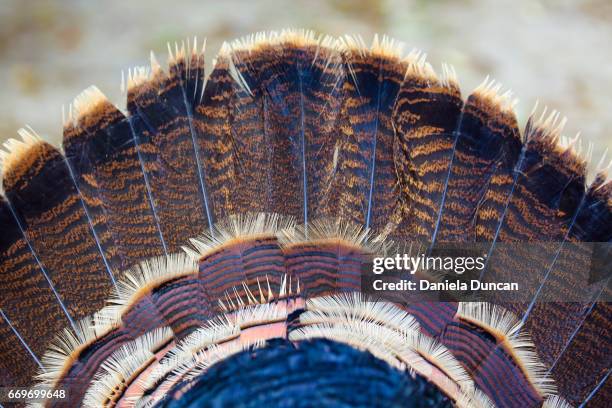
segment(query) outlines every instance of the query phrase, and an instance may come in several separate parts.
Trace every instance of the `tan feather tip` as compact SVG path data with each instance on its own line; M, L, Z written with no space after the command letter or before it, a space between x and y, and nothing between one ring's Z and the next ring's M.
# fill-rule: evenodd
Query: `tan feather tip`
M74 99L71 110L68 115L68 119L72 119L73 123L79 123L84 117L94 113L99 109L112 104L102 92L96 86L92 85L83 91L77 96Z
M258 50L264 47L272 45L277 43L279 37L279 33L275 31L266 32L262 31L256 33L233 40L231 44L233 52L240 52L245 51L250 53Z
M174 52L170 42L167 43L168 59L168 66L176 65L174 64L185 61L186 54L186 50L185 41L182 41L179 47L179 42L174 42Z
M612 158L608 158L608 149L606 148L599 161L595 168L595 174L600 177L607 181L609 173L612 168Z
M384 35L380 38L378 34L375 34L372 43L370 47L370 51L375 55L390 59L394 59L401 60L404 52L405 47L404 43L388 36Z
M412 49L403 60L408 64L406 69L405 78L417 78L427 82L437 84L441 82L438 76L430 63L427 62L427 54L418 49Z
M360 35L345 35L345 36L338 38L337 44L338 50L345 54L357 54L361 56L361 57L365 57L369 48L363 39Z
M16 166L26 157L33 147L40 145L44 142L40 136L30 127L28 127L19 129L17 133L22 140L11 138L3 143L4 149L0 149L0 173L3 179L8 174L13 171ZM0 185L0 193L2 191Z
M278 37L278 43L288 43L296 47L318 46L321 41L322 35L317 35L314 31L306 29L283 29Z
M301 29L283 29L277 39L276 43L285 47L289 47L301 49L309 49L316 48L314 59L321 58L324 54L328 59L333 55L337 55L337 41L333 36L318 34L311 30ZM320 52L323 49L329 52Z
M376 57L401 61L405 44L385 35L381 37L375 33L371 45L368 47L362 37L358 35L346 35L337 39L336 48L341 52L347 55L359 56L363 58L369 55Z
M547 106L544 106L539 116L537 114L539 106L539 101L536 101L535 105L530 115L526 129L525 136L527 140L538 139L545 140L556 143L559 139L567 121L567 117L561 117L560 112L553 110L549 112Z
M197 36L193 36L193 42L190 41L190 38L187 38L187 47L188 53L189 51L191 55L191 59L198 59L203 56L205 52L207 41L206 37L202 41L202 45L199 49L198 46L198 40Z
M442 75L440 81L442 85L448 88L453 87L459 89L459 82L457 74L455 69L453 65L444 63L442 65Z
M556 148L560 153L562 159L566 166L578 174L583 174L586 172L587 164L592 160L593 146L591 143L584 150L581 136L581 132L579 130L572 138L561 136L558 140Z
M507 90L501 94L502 84L492 79L490 79L488 75L481 84L475 88L473 93L479 97L489 101L490 104L497 107L501 112L513 113L515 107L518 102L518 99L513 97L513 94L511 90Z
M592 155L592 148L590 145L584 152L581 137L581 133L578 131L574 137L565 137L562 133L567 121L566 117L562 117L558 111L551 111L545 106L537 116L539 102L536 103L528 120L525 130L525 137L526 141L535 140L543 143L543 145L557 156L558 156L562 167L578 175L585 175L587 165Z
M151 71L150 67L144 66L137 66L132 68L128 68L127 75L127 80L124 79L124 74L122 70L122 84L121 88L122 92L131 92L136 88L142 85L146 82L151 78Z

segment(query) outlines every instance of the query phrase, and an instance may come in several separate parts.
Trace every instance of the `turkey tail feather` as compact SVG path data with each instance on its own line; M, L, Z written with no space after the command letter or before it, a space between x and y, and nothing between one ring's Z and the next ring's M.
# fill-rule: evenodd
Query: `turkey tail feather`
M168 74L163 72L152 54L151 59L151 69L140 68L135 70L127 87L127 104L144 170L144 174L149 183L155 211L158 218L162 236L166 242L168 253L176 252L188 238L200 234L212 225L212 205L199 164L199 149L193 114L194 107L199 99L198 92L204 79L203 52L193 50L191 55L186 55L182 48L171 60Z
M343 67L346 73L342 85L342 103L339 114L338 123L339 138L334 156L335 171L327 201L328 208L324 215L338 217L356 223L360 223L376 231L382 231L388 222L396 202L398 184L393 157L395 141L392 120L393 109L407 64L400 60L401 45L385 37L380 41L376 37L371 47L367 47L359 37L344 37L338 46L343 58Z
M456 136L455 131L460 119L463 103L458 85L451 76L442 82L437 76L423 54L415 52L410 56L410 62L400 89L394 113L394 119L399 147L396 160L401 188L400 199L402 204L397 206L395 215L397 226L392 233L392 237L409 241L431 241L437 224L445 189L445 181L448 177Z
M47 272L43 270L39 260L24 235L22 229L15 218L9 203L4 198L0 198L0 223L3 227L3 233L0 239L0 307L3 312L12 317L12 325L19 332L34 354L38 356L42 355L54 335L65 327L74 325L71 316L54 286ZM29 380L21 383L25 385L29 383ZM44 325L39 323L46 320Z
M87 90L75 99L74 110L65 124L63 144L68 162L72 169L80 191L91 215L96 230L100 224L102 232L98 234L109 248L107 249L112 268L116 273L130 267L139 260L165 253L165 244L155 221L152 209L153 204L150 200L130 122L96 87Z
M514 166L520 150L520 137L517 123L512 107L513 103L509 94L498 95L495 82L486 80L467 99L463 107L457 131L454 153L445 195L444 205L440 209L440 225L437 236L432 237L432 241L471 241L483 239L483 229L487 228L479 222L479 214L494 203L493 198L500 193L496 186L500 177Z
M76 320L102 307L105 300L113 289L113 277L104 256L100 251L86 212L65 160L61 153L50 145L39 140L33 140L25 151L11 153L24 155L16 164L6 162L3 171L3 185L6 195L24 233L66 307L70 316Z

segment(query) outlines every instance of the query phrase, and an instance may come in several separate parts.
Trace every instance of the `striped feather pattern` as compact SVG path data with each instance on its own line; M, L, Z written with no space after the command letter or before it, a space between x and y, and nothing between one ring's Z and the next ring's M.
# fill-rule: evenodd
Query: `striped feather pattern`
M612 364L609 347L601 346L601 342L606 342L610 334L608 329L611 317L611 307L609 303L597 302L585 317L577 332L568 342L564 351L552 367L552 373L559 383L559 387L570 402L577 405L589 398L592 391L605 383ZM579 362L580 370L576 366L576 358Z
M344 401L364 402L369 385L385 377L380 399L398 405L433 400L439 406L564 407L561 397L573 406L604 407L610 394L610 315L607 266L612 235L612 186L604 169L588 184L585 161L576 153L575 140L562 144L560 115L534 112L521 133L510 94L488 78L464 100L452 67L445 66L439 77L418 50L402 56L400 43L378 36L368 48L359 37L330 38L299 30L261 33L225 44L216 57L210 75L205 74L204 51L195 41L175 46L164 69L151 57L151 66L128 71L126 115L92 87L76 98L64 122L64 153L24 130L21 141L8 141L0 155L3 191L0 202L0 385L43 385L71 390L67 402L48 402L46 406L180 406L181 398L191 398L229 371L245 393L219 380L213 395L220 406L256 393L262 400L278 402L286 397L260 385L271 381L316 405L329 403L332 394ZM387 248L390 241L419 243L430 251L439 243L483 243L488 250L484 280L519 281L532 287L528 301L519 303L492 296L493 305L411 300L399 305L347 295L361 290L362 267ZM596 250L602 252L601 280L586 275ZM557 293L567 294L567 302L549 301ZM531 248L509 248L507 244L528 242ZM302 366L305 358L323 364ZM410 331L393 323L410 322Z
M397 201L398 184L394 163L394 141L392 120L392 109L395 103L406 65L392 53L393 44L380 45L377 38L369 49L363 45L359 38L346 37L341 43L341 50L343 54L343 65L346 75L341 85L342 99L338 121L338 130L340 139L337 143L337 162L327 203L332 208L325 210L325 215L341 218L356 223L362 224L377 231L382 231L392 213Z
M4 169L3 185L16 217L35 253L72 319L77 320L101 308L113 289L113 279L104 255L100 251L78 191L73 182L64 158L58 150L45 142L33 144L28 151L28 165L10 169Z
M33 359L30 353L15 331L15 327L3 312L0 316L0 352L4 358L0 362L0 383L4 387L10 387L19 384L28 384L39 368L37 361Z
M55 290L55 286L47 280L48 274L42 270L41 266L32 251L20 228L6 199L0 196L0 223L3 227L3 232L0 236L0 247L4 249L0 256L0 278L3 283L0 289L0 308L6 316L11 318L11 323L25 340L37 357L41 356L54 335L65 327L71 325L67 315L60 302L59 294ZM19 342L13 342L11 346L17 348L11 353L20 356L25 356ZM40 321L46 321L46 325L40 325ZM22 384L28 383L27 377ZM19 367L23 365L19 364L12 367ZM11 383L3 383L5 387Z
M208 192L214 205L213 212L216 219L223 219L231 214L246 211L263 211L264 209L251 202L246 194L252 186L245 179L245 175L241 174L241 167L250 161L241 164L242 158L238 151L237 124L245 122L235 120L235 116L242 112L238 94L242 93L242 99L248 99L248 93L242 90L232 77L230 71L231 61L226 52L227 45L225 48L217 55L213 69L208 78L201 101L196 105L194 110L195 124L200 135L198 139L198 147L206 159L200 164L207 177Z
M298 280L304 292L311 297L323 296L339 292L350 291L359 291L361 283L361 266L367 259L367 254L362 250L342 241L315 242L289 245L283 249L288 274Z
M399 225L392 233L394 237L408 241L429 241L433 238L445 189L445 184L450 166L456 137L455 132L463 104L458 86L453 82L442 83L435 75L431 67L417 54L407 70L394 109L394 120L399 147L399 157L396 161L400 180L402 186L400 196L402 204L396 211L395 217Z
M153 205L154 215L158 223L167 253L176 252L189 238L199 235L210 227L213 219L211 202L208 198L207 184L199 167L200 155L194 110L201 96L201 88L204 77L202 61L204 57L203 51L193 50L189 56L183 47L171 59L168 73L164 72L153 58L151 71L144 81L135 82L132 87L128 87L128 108L140 155L140 163L144 169L144 175Z
M237 296L243 299L248 299L246 287L253 293L259 293L259 287L266 288L270 285L271 290L275 293L279 292L285 268L284 260L276 236L263 236L259 237L245 238L232 245L228 245L199 259L199 278L212 299L223 300L227 299L227 295Z
M501 101L494 100L485 87L491 85L487 82L475 90L467 99L460 115L450 171L447 177L444 205L441 209L439 228L436 236L431 240L446 241L475 241L482 235L478 233L479 227L479 214L483 210L482 205L490 205L490 199L485 198L495 176L512 167L520 149L520 139L518 127L513 111L508 106L504 106Z
M74 172L74 176L87 206L91 205L90 213L110 234L113 244L109 258L116 273L129 267L141 260L165 253L164 244L153 211L130 123L123 114L114 106L97 90L91 89L77 99L79 108L73 115L72 122L65 125L63 144L67 159Z

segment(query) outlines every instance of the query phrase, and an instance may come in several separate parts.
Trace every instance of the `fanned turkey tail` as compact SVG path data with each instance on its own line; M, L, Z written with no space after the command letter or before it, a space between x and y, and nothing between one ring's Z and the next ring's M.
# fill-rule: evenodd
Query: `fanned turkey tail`
M221 406L293 402L297 405L362 405L375 399L382 406L537 407L603 407L612 399L609 288L612 233L612 186L603 163L592 183L587 181L586 162L576 151L579 142L561 137L564 120L555 112L535 109L522 133L516 120L513 96L488 78L464 100L453 68L445 65L438 76L419 50L403 55L400 43L378 36L368 48L359 37L331 38L303 30L285 30L279 33L260 33L223 45L206 76L203 51L196 39L169 47L169 62L164 69L151 54L151 66L131 68L123 80L128 109L124 113L93 86L77 97L64 118L63 151L45 142L29 128L19 131L21 140L9 140L0 154L2 185L0 207L0 386L41 386L68 391L66 399L44 401L45 406L185 406L200 403ZM392 243L416 243L430 252L439 244L468 244L483 247L488 259L480 279L523 282L529 291L519 303L494 294L488 302L390 302L361 294L363 268L375 254L384 254Z

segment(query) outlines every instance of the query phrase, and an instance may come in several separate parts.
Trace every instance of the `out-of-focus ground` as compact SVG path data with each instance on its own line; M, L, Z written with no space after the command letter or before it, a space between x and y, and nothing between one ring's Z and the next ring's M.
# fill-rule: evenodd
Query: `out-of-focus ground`
M27 124L56 145L61 143L61 107L89 85L95 84L120 107L124 106L120 86L121 70L132 66L147 64L149 51L154 50L162 61L167 42L194 36L207 37L208 61L212 60L222 42L257 31L295 27L309 28L334 35L361 34L369 43L374 33L386 33L406 43L406 52L414 46L424 50L437 70L443 61L455 65L465 96L489 74L520 98L517 108L520 124L524 123L536 100L562 112L569 120L564 133L570 137L580 130L584 144L593 143L595 162L607 147L612 147L612 46L612 0L499 0L495 1L457 0L359 0L248 1L228 0L215 1L143 0L94 2L85 0L49 1L2 0L0 4L0 141L15 136L18 128Z

